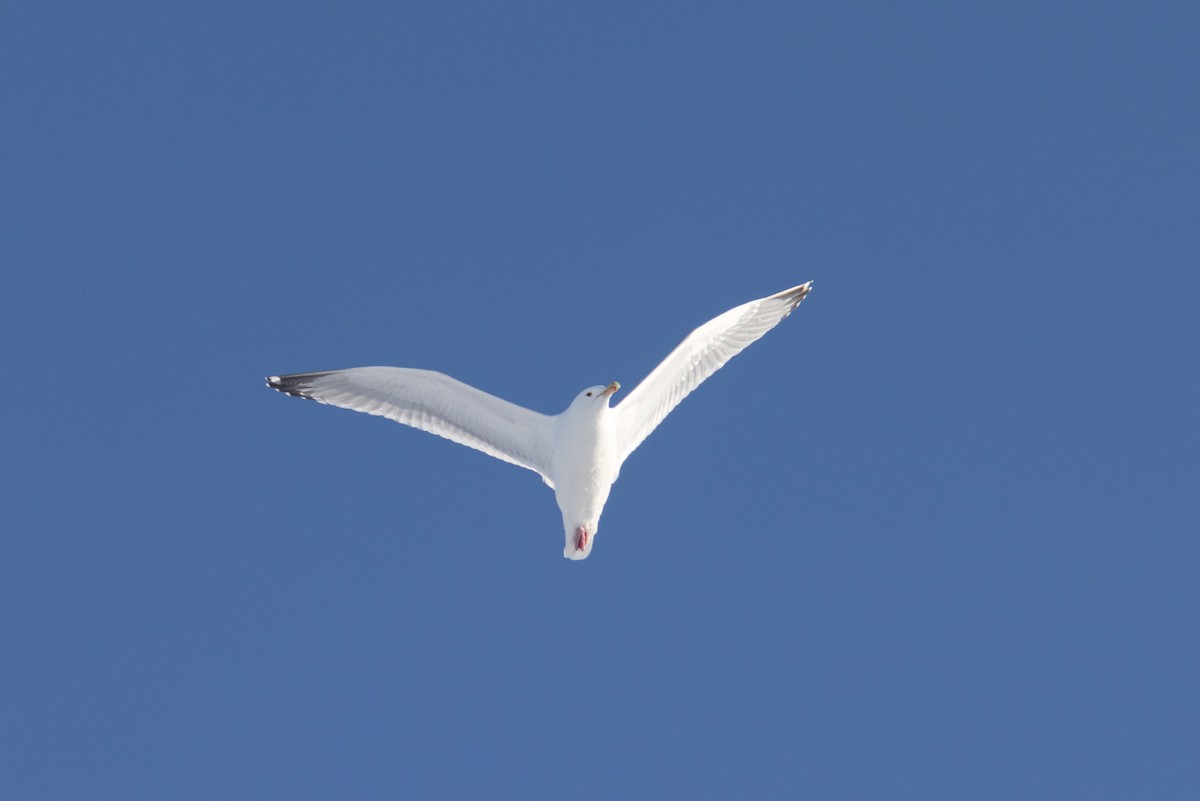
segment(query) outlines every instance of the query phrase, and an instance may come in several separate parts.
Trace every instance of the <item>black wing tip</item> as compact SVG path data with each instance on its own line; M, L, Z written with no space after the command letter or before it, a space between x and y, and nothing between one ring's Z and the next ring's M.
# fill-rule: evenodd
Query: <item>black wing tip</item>
M779 293L773 297L784 301L789 304L788 312L794 309L805 299L812 289L813 282L811 280L802 284Z
M266 377L266 386L277 391L295 397L312 398L308 391L313 380L329 375L337 371L322 371L279 376L275 375Z

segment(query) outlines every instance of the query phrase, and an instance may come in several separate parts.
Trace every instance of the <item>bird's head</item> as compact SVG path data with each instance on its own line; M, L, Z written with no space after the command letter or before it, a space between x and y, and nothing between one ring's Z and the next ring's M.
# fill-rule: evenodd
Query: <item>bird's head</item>
M606 386L600 385L589 387L580 392L571 404L571 408L590 408L595 409L608 408L609 399L620 388L620 384L615 381Z

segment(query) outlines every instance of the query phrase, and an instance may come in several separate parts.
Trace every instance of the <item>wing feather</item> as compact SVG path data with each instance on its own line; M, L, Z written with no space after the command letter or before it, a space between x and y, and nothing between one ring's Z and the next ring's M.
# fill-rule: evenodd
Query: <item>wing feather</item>
M794 310L811 290L812 281L773 295L738 306L718 316L693 331L615 408L622 461L627 458L680 402L700 384L746 347L761 337Z
M538 473L548 482L553 433L553 418L498 398L438 372L400 367L363 367L343 370L267 377L267 385L283 393L386 418L445 438Z

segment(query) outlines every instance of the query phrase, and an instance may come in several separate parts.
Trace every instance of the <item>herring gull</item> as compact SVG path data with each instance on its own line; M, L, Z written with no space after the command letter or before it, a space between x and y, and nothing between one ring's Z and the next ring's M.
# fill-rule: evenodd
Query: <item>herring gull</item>
M584 388L564 411L551 417L511 403L435 371L399 367L365 367L267 377L267 386L286 394L387 418L437 435L538 473L554 492L563 517L566 559L581 560L590 555L602 510L624 461L686 396L725 363L780 322L809 294L812 281L735 307L693 330L620 404L610 407L610 400L621 386L616 382Z

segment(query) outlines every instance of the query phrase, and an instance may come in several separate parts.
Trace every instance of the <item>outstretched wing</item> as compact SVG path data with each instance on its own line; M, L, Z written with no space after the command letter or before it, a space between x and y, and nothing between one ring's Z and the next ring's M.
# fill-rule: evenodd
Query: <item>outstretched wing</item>
M615 408L622 461L636 448L687 395L728 361L780 322L806 297L812 286L812 281L765 298L753 301L727 311L693 331Z
M267 385L283 393L374 415L382 416L474 448L494 457L539 473L547 483L552 448L553 418L498 398L438 372L398 367L363 367L343 370L267 377Z

